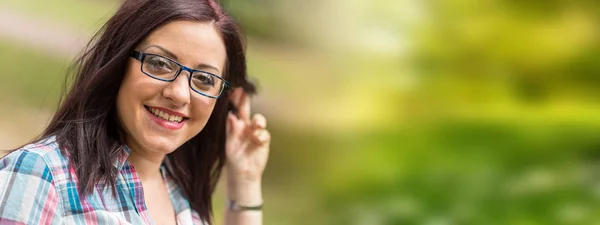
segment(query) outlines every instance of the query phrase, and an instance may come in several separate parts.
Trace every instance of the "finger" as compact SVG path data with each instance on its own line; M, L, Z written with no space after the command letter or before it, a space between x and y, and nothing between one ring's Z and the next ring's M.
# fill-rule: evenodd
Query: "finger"
M235 105L237 106L239 103L239 98L242 91L243 91L242 88L234 88L234 89L229 96L229 100Z
M240 99L242 98L240 98L243 91L242 88L234 88L230 95L229 94L229 99L231 103L234 107L236 109L232 110L235 114L237 117L237 113L239 109Z
M233 113L229 112L228 115L228 121L229 129L228 135L238 135L245 131L246 127L247 127L245 122L238 119Z
M258 129L254 131L252 137L253 142L254 142L259 145L265 144L265 143L269 142L271 138L270 133L268 130L264 129Z
M250 122L250 98L246 93L242 91L240 95L239 105L237 105L238 109L238 113L239 119L244 120L242 121Z
M265 129L267 124L266 118L261 114L257 113L256 115L255 113L252 119L252 127L254 128L258 128Z
M228 112L227 116L226 127L226 134L231 134L233 131L234 124L236 121L237 120L233 114L234 113Z

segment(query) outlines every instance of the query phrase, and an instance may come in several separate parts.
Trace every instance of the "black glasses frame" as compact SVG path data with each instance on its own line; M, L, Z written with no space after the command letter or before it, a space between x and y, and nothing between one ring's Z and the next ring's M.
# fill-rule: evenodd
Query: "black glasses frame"
M167 82L171 82L177 79L177 78L181 73L181 71L186 71L190 73L188 80L189 87L195 92L201 95L211 98L219 98L225 90L229 89L229 82L218 76L209 72L194 69L184 66L176 61L167 57L161 55L141 52L137 51L134 51L129 55L133 58L141 62L140 69L143 73L150 77L158 80ZM179 70L177 71L172 79L166 79L157 77L144 71L143 66L144 60L147 55L161 57L165 59L170 61L179 66ZM201 92L197 90L192 87L191 82L192 76L194 72L198 72L210 75L211 76L222 81L222 86L220 91L218 95L214 96Z

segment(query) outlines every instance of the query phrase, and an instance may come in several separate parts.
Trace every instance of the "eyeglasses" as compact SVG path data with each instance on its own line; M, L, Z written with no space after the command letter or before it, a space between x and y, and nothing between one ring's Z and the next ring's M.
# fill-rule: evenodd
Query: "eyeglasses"
M141 63L141 71L145 74L153 78L161 81L170 82L174 81L180 74L184 70L189 72L190 74L188 81L190 88L198 94L211 98L219 98L225 89L229 88L229 82L214 74L205 71L188 68L173 60L160 55L141 52L133 51L130 56L140 61Z

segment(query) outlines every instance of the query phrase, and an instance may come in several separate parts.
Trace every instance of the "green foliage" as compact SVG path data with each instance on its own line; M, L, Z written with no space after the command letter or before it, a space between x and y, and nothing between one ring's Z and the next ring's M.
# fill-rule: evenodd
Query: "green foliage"
M2 62L2 82L0 82L0 92L6 96L12 96L8 101L13 102L23 101L26 105L32 105L36 107L42 106L46 108L54 107L58 101L63 85L63 81L70 63L65 59L58 58L49 54L41 54L36 50L14 44L4 41L0 41L0 62Z
M493 121L454 121L435 124L431 127L408 127L394 131L359 133L357 137L347 138L353 141L344 149L339 149L332 154L335 161L340 154L351 152L354 159L343 158L346 162L336 165L333 173L322 174L326 192L323 200L324 208L328 209L337 224L428 224L436 221L445 224L589 224L598 220L596 213L600 208L596 177L599 171L597 149L600 145L596 137L600 134L600 127L583 124L564 124L500 123Z
M600 21L597 4L590 1L507 1L495 0L493 1L460 1L460 3L441 1L428 1L430 19L426 26L421 27L413 34L417 43L412 66L417 73L428 78L428 82L437 83L469 83L472 88L487 88L501 82L508 93L502 93L516 96L514 100L533 103L548 102L567 96L571 98L596 100L599 95L595 87L600 84L597 77L600 66L592 62L600 60L599 55L598 29Z
M25 12L37 17L47 18L52 22L56 22L59 24L66 24L87 32L94 32L111 16L113 11L119 6L120 0L62 0L45 1L33 0L28 0L24 1L18 0L5 0L0 3L0 7L11 9L16 12Z

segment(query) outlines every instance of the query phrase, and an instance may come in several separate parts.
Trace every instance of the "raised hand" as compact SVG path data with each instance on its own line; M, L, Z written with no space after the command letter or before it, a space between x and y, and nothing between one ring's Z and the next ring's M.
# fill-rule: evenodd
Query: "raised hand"
M262 177L268 158L271 135L266 129L266 120L264 116L260 114L256 114L250 118L250 98L241 88L237 88L229 97L238 110L237 115L230 112L228 116L226 131L227 136L226 147L227 162L226 167L228 180L227 185L229 195L239 201L257 201L261 198L260 193L254 193L260 191L260 184Z

